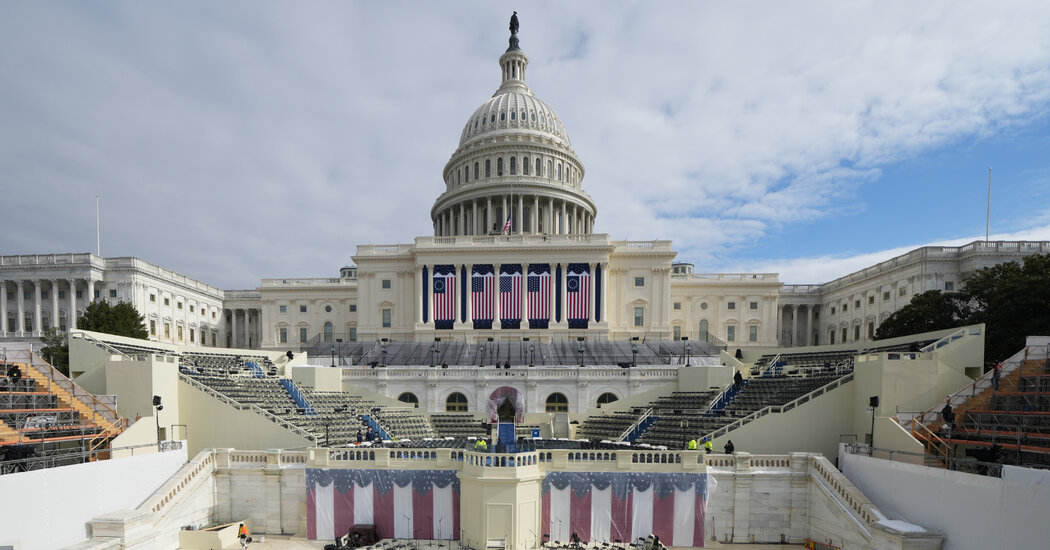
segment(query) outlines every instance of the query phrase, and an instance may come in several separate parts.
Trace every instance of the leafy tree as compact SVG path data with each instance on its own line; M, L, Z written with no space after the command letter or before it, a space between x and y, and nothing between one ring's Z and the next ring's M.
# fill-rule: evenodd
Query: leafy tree
M106 300L98 300L89 304L84 311L84 315L77 321L77 327L86 330L134 338L147 339L148 335L144 322L144 317L138 313L134 306L130 303L122 301L112 307Z
M877 330L875 338L882 339L966 325L982 323L986 324L985 345L985 363L989 364L1009 357L1024 347L1026 336L1050 334L1050 255L1032 255L1024 258L1023 263L1009 262L979 269L967 278L961 291L952 293L931 291L915 295L910 303L888 317Z
M68 376L69 372L69 352L66 332L59 331L56 327L51 327L41 336L41 340L44 345L41 351L43 356L47 361L61 372Z
M909 304L892 314L880 324L875 334L875 340L891 338L956 327L965 325L970 313L962 297L957 293L943 293L939 290L932 290L915 295Z

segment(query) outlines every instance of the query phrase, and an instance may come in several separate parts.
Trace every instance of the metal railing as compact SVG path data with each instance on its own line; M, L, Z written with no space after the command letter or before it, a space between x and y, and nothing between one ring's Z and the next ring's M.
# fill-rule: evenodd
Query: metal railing
M930 467L1001 478L1003 463L982 461L971 458L947 457L936 460L928 460L928 455L924 453L918 453L870 446L862 443L851 443L842 445L848 454L867 456L898 462L903 462Z
M621 442L625 440L630 436L632 432L640 427L644 421L650 417L653 413L653 409L654 408L650 407L629 427L615 440Z
M37 470L55 467L96 461L110 458L114 452L121 452L130 451L133 456L138 448L150 454L158 451L158 445L154 443L142 444L103 449L61 449L43 456L37 456L21 459L0 461L0 475L14 473ZM162 441L160 445L160 452L168 452L182 449L183 441Z
M185 374L179 373L180 380L218 399L224 403L238 410L245 410L252 411L263 416L273 422L311 441L315 441L319 438L312 433L265 410L257 405L241 403L202 383Z

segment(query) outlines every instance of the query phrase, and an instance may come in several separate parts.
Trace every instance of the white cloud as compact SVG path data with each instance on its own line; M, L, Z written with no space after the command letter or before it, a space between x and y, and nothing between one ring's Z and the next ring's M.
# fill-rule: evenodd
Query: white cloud
M103 253L139 256L225 287L250 287L267 276L328 276L348 261L356 244L408 241L431 231L429 208L441 190L441 169L456 146L462 123L498 86L497 58L506 45L507 8L489 3L411 4L312 3L309 8L274 2L146 4L130 2L93 10L73 4L3 4L0 18L0 176L8 205L7 226L34 229L0 234L0 249L7 253L93 250L92 197L103 195ZM583 185L599 203L596 230L631 239L673 238L683 256L728 266L735 251L785 226L863 208L862 188L878 178L886 164L968 136L991 135L1046 113L1050 90L1050 7L1039 3L866 3L789 4L766 3L625 5L551 2L520 13L522 47L530 56L529 85L560 114L588 171Z

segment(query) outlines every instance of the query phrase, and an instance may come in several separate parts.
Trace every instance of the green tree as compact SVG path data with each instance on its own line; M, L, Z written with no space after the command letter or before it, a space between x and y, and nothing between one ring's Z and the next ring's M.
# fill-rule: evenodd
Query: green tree
M874 339L879 340L956 327L966 325L971 313L959 293L943 293L939 290L933 290L915 295L909 304L887 317L877 328Z
M77 327L86 330L134 338L145 339L149 336L144 323L144 317L138 313L134 306L130 303L122 301L112 307L106 300L98 300L91 303L85 308L83 316L78 319Z
M54 327L51 327L41 336L41 340L44 345L41 351L43 356L47 361L61 372L68 376L69 372L69 352L66 332L61 331Z

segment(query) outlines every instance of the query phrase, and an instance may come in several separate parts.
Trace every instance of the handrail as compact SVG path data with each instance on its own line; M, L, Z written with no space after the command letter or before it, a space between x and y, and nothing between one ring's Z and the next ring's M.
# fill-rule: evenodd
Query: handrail
M75 332L77 333L70 332L69 337L70 338L78 337L91 342L97 346L113 354L131 358L127 354L117 349L111 345L82 332Z
M651 416L654 408L650 407L639 417L637 421L632 424L629 428L621 434L617 440L619 442L623 441L650 416Z
M777 353L770 361L766 367L765 372L761 375L769 374L773 374L773 370L777 364L782 355L781 353Z
M773 413L782 413L792 409L801 404L806 402L811 399L853 380L854 373L850 373L782 405L771 405L755 411L748 415L722 427L706 435L705 437L712 440L716 437L723 435L733 430L749 423L765 415Z
M179 373L180 380L187 382L192 386L210 395L219 399L228 405L238 410L250 410L265 417L273 422L302 436L311 441L316 441L317 436L308 431L277 416L254 404L247 404L241 403L202 383L185 374Z

